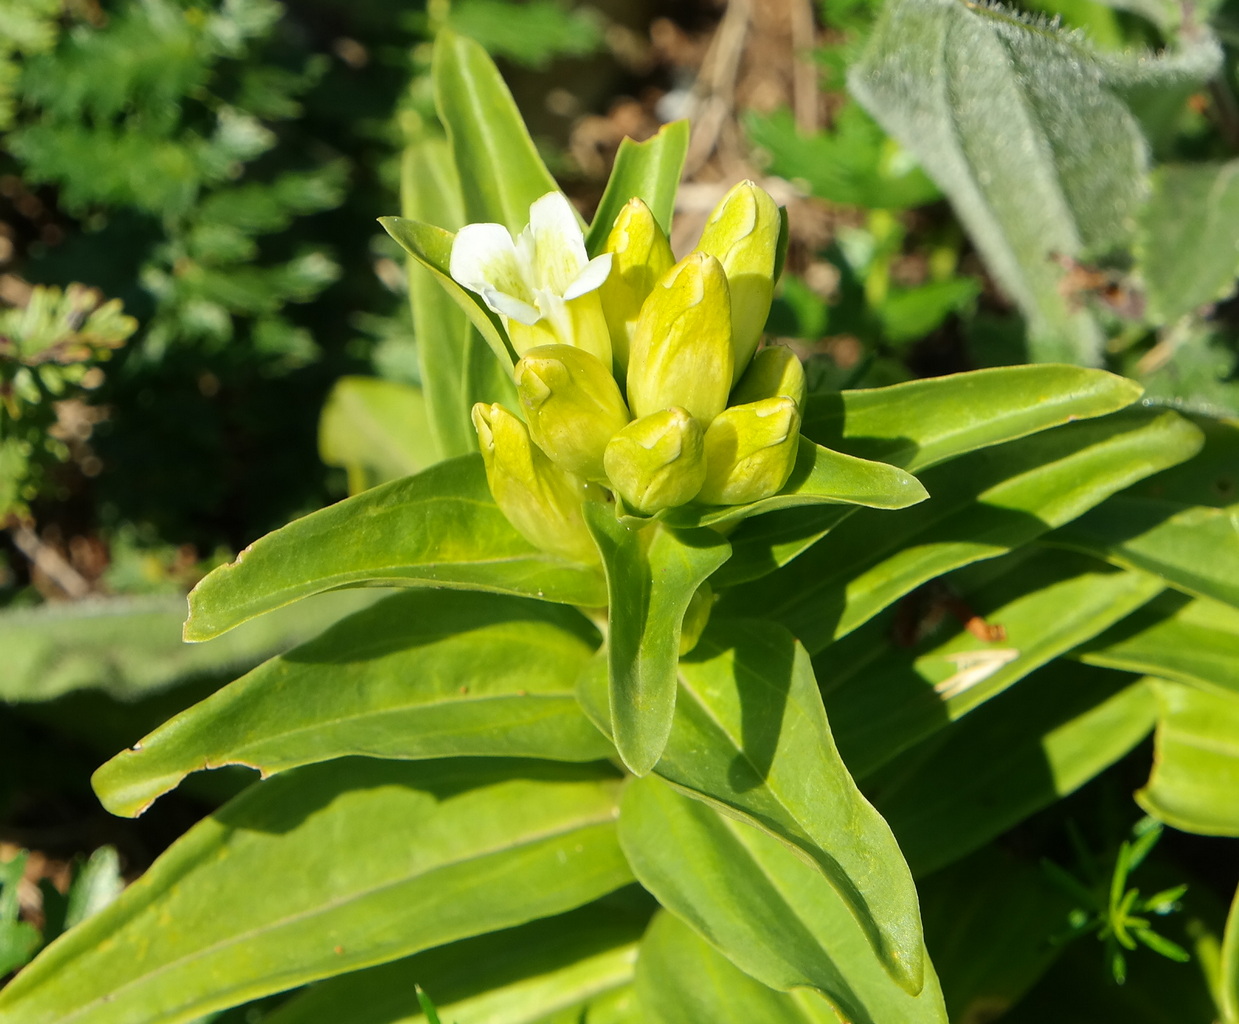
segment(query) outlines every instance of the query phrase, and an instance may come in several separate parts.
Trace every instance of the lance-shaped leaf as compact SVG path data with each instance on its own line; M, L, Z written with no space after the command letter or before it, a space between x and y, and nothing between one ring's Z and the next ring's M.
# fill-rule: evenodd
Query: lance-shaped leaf
M480 456L473 455L441 463L419 475L377 487L302 518L254 542L232 563L215 569L190 593L186 640L207 640L253 617L315 593L351 586L439 586L530 596L560 603L601 606L606 594L597 572L538 551L514 530L492 500Z
M1204 447L1195 457L1143 481L1045 538L1047 542L1091 553L1121 566L1157 573L1178 589L1227 602L1239 608L1239 423L1195 415L1192 422L1204 433Z
M1159 676L1173 681L1221 691L1239 698L1239 608L1202 598L1191 598L1176 592L1168 591L1073 652L1073 656L1089 664Z
M230 764L246 765L268 776L297 766L357 754L401 760L463 755L536 757L568 761L588 761L608 757L612 748L582 714L574 696L575 681L596 646L593 628L574 610L517 598L455 592L416 591L395 595L337 624L318 638L264 664L180 714L100 768L92 779L102 802L112 813L134 816L193 771Z
M866 780L866 791L894 831L914 874L924 876L979 848L1041 808L1067 796L1130 751L1153 730L1157 711L1150 687L1126 674L1102 671L1059 661L1047 666L925 742L904 752Z
M810 395L802 426L802 433L828 449L892 464L913 473L977 449L999 444L1077 419L1086 419L1118 410L1140 397L1139 385L1112 374L1070 366L1045 365L989 369L905 383L889 387ZM854 509L809 509L782 513L743 524L732 537L734 556L719 574L719 582L734 583L754 579L790 561L850 514Z
M1186 505L1178 500L1117 495L1083 516L1046 536L1046 542L1095 555L1120 566L1159 574L1172 585L1198 595L1215 598L1239 608L1239 507L1219 508Z
M829 450L801 436L794 466L786 483L777 494L747 504L731 506L705 506L694 504L670 510L660 518L679 528L733 523L771 511L814 505L854 505L885 509L901 509L925 500L929 494L917 479L899 468Z
M432 71L436 108L448 134L460 180L467 222L496 222L504 225L514 235L526 225L533 201L559 188L540 158L517 107L493 62L479 44L449 31L440 31L436 41Z
M1159 707L1159 721L1155 737L1154 767L1147 785L1136 794L1136 800L1148 813L1176 829L1207 835L1239 836L1239 698L1230 694L1203 690L1170 682L1157 681L1153 685Z
M1072 421L1104 415L1126 407L1139 398L1143 389L1131 380L1107 372L1066 365L1048 364L993 368L912 381L887 387L810 395L801 430L816 442L862 457L881 460L915 472L974 450L990 447Z
M1107 87L1103 65L1081 39L1001 9L960 4L950 0L892 0L886 4L861 60L849 72L849 88L881 125L913 153L931 178L944 190L994 276L1029 318L1035 355L1089 363L1100 362L1102 334L1092 316L1058 287L1063 271L1054 258L1124 244L1142 197L1147 154L1141 131L1127 106Z
M676 531L661 527L630 528L617 521L612 506L588 502L585 507L586 520L601 553L607 581L608 604L607 661L609 684L609 730L624 763L638 776L647 773L661 757L672 724L676 695L676 674L683 617L697 588L727 559L730 549L725 539L710 530Z
M662 126L652 138L639 142L626 137L620 143L611 174L585 239L589 256L597 256L602 250L613 224L626 203L633 197L641 198L665 233L670 231L675 201L689 141L689 121L681 120Z
M264 1017L264 1024L321 1024L325 1021L346 1021L350 1024L410 1024L425 1021L410 996L419 984L433 1000L441 1020L461 1024L548 1024L561 1021L612 1021L603 1013L617 998L632 1002L631 987L639 941L648 921L648 910L617 905L620 894L562 915L446 945L401 960L332 978L308 988Z
M735 592L727 604L744 605L756 598L772 617L780 618L812 652L853 630L909 591L955 568L1019 548L1051 528L1068 521L1129 484L1195 453L1201 445L1200 430L1175 412L1134 411L1070 425L959 458L921 474L933 500L903 512L854 514L799 559L753 586Z
M190 830L113 903L55 942L0 994L2 1024L174 1024L313 980L395 959L437 945L572 909L629 882L631 875L616 842L614 780L605 768L484 759L418 763L353 759L303 768L255 786Z
M946 1022L941 993L931 964L924 957L924 985L911 994L889 975L847 907L818 871L778 840L753 827L723 815L699 801L678 794L658 777L630 781L621 800L620 840L639 880L674 914L686 922L738 968L769 987L785 991L805 985L822 993L837 1007L841 1018L860 1024L884 1024L888 1021ZM704 994L709 992L709 974L684 977L681 983ZM710 1014L703 1017L671 1015L670 1020L714 1019ZM639 961L638 984L640 991L644 968Z
M432 273L436 282L465 314L469 321L487 343L502 367L510 374L516 360L515 354L505 329L498 316L488 308L479 296L458 284L450 275L450 259L454 236L452 232L423 222L402 217L387 216L378 219L384 228L419 265Z
M967 714L1044 664L1099 633L1151 599L1163 588L1160 579L1116 570L1095 561L1063 553L1033 550L1024 558L985 567L1000 574L975 586L961 580L956 594L969 611L1005 633L1003 641L983 642L958 623L910 648L895 646L889 621L880 618L826 649L814 661L841 754L855 777L864 778L901 751Z
M476 402L512 404L511 359L496 322L475 296L445 279L448 262L427 269L422 258L408 260L409 300L417 346L417 358L432 433L438 447L440 460L476 451L476 440L470 421L470 411ZM430 251L419 240L445 241L442 235L418 230L415 221L456 232L466 221L459 179L446 140L420 128L407 138L401 165L401 213L406 220L398 228L388 227L407 250L411 243L425 255ZM472 323L479 318L493 334L489 343ZM500 340L498 359L492 346ZM451 238L445 239L450 254Z
M910 991L918 990L923 976L922 943L915 888L892 830L856 788L836 749L807 654L785 631L768 623L741 620L715 621L693 652L681 662L675 722L656 773L680 790L760 828L784 842L821 873L893 978ZM597 723L605 714L600 674L593 669L582 681L582 701Z
M840 1019L831 1004L810 989L784 993L771 988L744 973L673 915L664 912L657 916L641 944L637 990L642 1019L650 1024L681 1024L686 1021L708 1021L717 1024L836 1024Z

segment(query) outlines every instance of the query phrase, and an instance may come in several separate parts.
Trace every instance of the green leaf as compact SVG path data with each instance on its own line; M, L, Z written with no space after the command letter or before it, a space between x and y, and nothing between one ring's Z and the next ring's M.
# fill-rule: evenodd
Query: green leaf
M1002 9L943 0L888 0L862 57L849 73L849 88L879 123L916 156L928 174L945 192L994 276L1028 316L1037 358L1099 363L1103 336L1089 312L1072 304L1058 286L1063 271L1053 258L1109 249L1124 244L1143 195L1147 152L1140 129L1127 107L1106 85L1107 70L1081 39Z
M920 882L919 887L927 943L940 978L951 1021L996 1020L1030 988L1059 955L1062 947L1047 939L1059 932L1073 905L1048 879L1038 864L1018 859L1011 851L992 844Z
M1219 1006L1224 1024L1233 1024L1239 1020L1239 889L1237 889L1226 920L1219 969L1218 986Z
M946 727L1054 658L1094 636L1151 599L1163 588L1155 577L1117 571L1101 563L1063 553L1032 550L1024 557L985 567L997 576L973 586L961 580L956 595L971 612L1004 629L1006 639L998 643L982 642L957 623L910 648L893 646L888 638L891 622L880 618L823 651L814 660L816 675L823 681L825 702L842 756L856 778L865 777L900 752Z
M801 430L815 442L859 456L891 463L913 473L974 450L1010 441L1065 423L1100 416L1122 409L1141 397L1138 383L1110 373L1073 366L1048 364L993 368L907 382L887 387L811 395Z
M608 757L613 749L582 714L574 696L575 681L597 645L592 628L574 610L516 598L458 592L415 591L395 595L337 624L320 637L262 665L176 717L100 768L92 780L102 802L113 814L136 816L191 772L231 764L250 766L266 777L305 764L357 754L383 758L414 759L463 755L540 757L553 760L586 761Z
M512 5L503 0L457 0L447 12L447 22L453 29L476 40L495 56L508 59L532 69L545 70L556 55L583 57L600 49L603 41L602 20L595 9L588 7L567 9L555 0L529 0L519 5Z
M845 903L817 870L780 841L751 826L725 816L701 802L680 795L662 780L653 777L629 782L621 801L620 840L637 876L665 907L685 921L741 970L766 985L783 991L805 985L824 993L847 1020L862 1024L946 1021L936 977L926 958L924 984L917 995L910 994L887 973ZM708 995L708 973L684 976L680 982ZM710 1015L684 1017L672 1014L670 1020L715 1019ZM641 992L643 967L639 961L638 988ZM727 987L717 999L727 999Z
M813 195L833 202L873 209L902 209L932 202L942 196L937 187L877 125L857 104L847 104L840 110L830 131L800 132L790 111L781 110L765 117L750 113L743 123L750 140L772 156L769 172L785 179L803 181Z
M42 940L40 933L31 923L20 920L19 886L23 878L28 857L28 851L22 851L0 865L0 977L25 964L38 948Z
M637 197L643 200L664 232L670 234L677 190L682 173L689 140L689 122L681 119L662 126L652 138L639 142L626 137L620 143L612 171L592 222L586 234L586 248L591 256L597 255L602 249L620 211L631 198Z
M131 701L163 691L192 679L214 676L222 679L244 672L263 660L315 635L337 620L373 602L380 594L353 591L319 596L293 609L278 611L259 621L248 623L227 636L198 647L185 645L180 637L186 602L182 595L103 598L6 610L0 617L0 700L14 704L49 701L80 690L99 690L120 701Z
M607 580L608 612L607 656L611 734L622 760L637 776L647 773L661 756L671 728L676 696L676 673L683 616L695 591L726 559L731 551L726 539L709 529L677 531L660 526L633 529L617 521L611 505L587 501L584 506L586 522L601 554Z
M594 1007L611 994L624 991L631 983L640 938L648 919L648 912L617 905L610 898L569 913L446 945L405 959L328 979L297 995L263 1018L263 1024L320 1024L327 1020L354 1024L412 1024L423 1019L410 997L414 984L422 985L433 999L443 1021L462 1024L542 1024L548 1016L569 1010L595 1024Z
M1044 365L991 369L915 381L888 387L810 395L802 428L805 435L826 447L916 472L971 451L1006 442L1055 426L1116 411L1139 397L1139 385L1109 373L1066 366ZM732 584L756 578L792 560L854 509L810 509L780 513L741 526L732 537L734 556L719 574L719 584Z
M861 795L838 756L807 654L793 638L777 626L759 621L715 620L691 654L681 661L675 721L665 750L654 771L681 791L759 827L787 844L818 870L853 917L886 969L910 992L919 989L923 973L921 933L912 878L889 826ZM583 682L582 701L596 722L606 713L595 671Z
M963 456L922 473L922 481L934 498L916 508L895 512L859 512L842 523L796 561L724 601L724 608L757 600L767 615L780 619L813 652L853 630L915 587L958 567L1013 551L1049 530L1071 520L1128 484L1195 454L1201 443L1200 430L1174 412L1140 410L1073 424Z
M1125 675L1057 662L1042 669L920 745L907 750L866 780L866 792L894 831L911 868L919 878L979 848L1035 812L1068 795L1123 756L1152 731L1157 713L1150 687Z
M384 962L451 941L518 924L585 904L631 880L616 841L614 783L603 768L485 759L415 763L352 759L303 768L255 786L187 832L115 902L52 945L0 994L2 1024L173 1024L319 978Z
M456 283L449 273L453 233L426 223L402 217L379 217L379 222L388 233L422 267L430 271L437 283L465 314L469 321L487 343L504 370L510 374L516 359L505 329L498 316L490 310L478 296Z
M1239 697L1158 680L1153 685L1160 711L1156 734L1153 770L1147 785L1136 793L1136 801L1151 815L1176 829L1207 835L1239 836Z
M121 873L119 855L113 846L102 846L94 851L73 880L68 895L64 924L66 929L73 927L102 910L116 899L123 890L125 883Z
M835 452L814 443L802 435L799 440L796 462L784 487L775 495L744 505L725 507L689 505L669 510L662 518L670 524L679 527L714 526L737 522L750 517L777 510L814 505L851 504L883 509L901 509L925 500L929 496L916 478L896 467Z
M641 944L637 973L637 992L643 1021L649 1024L683 1024L690 1021L717 1024L837 1024L839 1017L828 1002L810 989L784 993L772 989L741 971L676 917L664 912L657 916Z
M467 222L498 222L514 234L527 226L530 206L536 199L559 188L538 155L516 105L493 62L479 44L448 31L441 31L436 40L432 72L437 112L446 129L459 175Z
M1172 681L1223 691L1239 697L1239 608L1202 598L1193 599L1177 592L1166 592L1073 652L1073 656L1088 664L1155 675Z
M1239 607L1239 508L1221 509L1184 505L1180 501L1117 494L1083 516L1048 535L1044 542L1095 555L1119 566L1155 573L1164 577L1171 585Z
M1097 555L1117 565L1160 574L1173 586L1191 593L1239 605L1239 422L1196 416L1191 419L1204 435L1204 448L1191 459L1148 478L1044 538L1046 542Z
M439 586L530 596L561 603L597 606L606 602L602 581L593 570L557 559L536 549L516 533L491 498L480 456L474 455L443 462L417 476L382 485L304 517L252 543L233 563L215 569L190 593L186 640L206 640L262 613L322 591L355 586Z
M1226 163L1205 163L1159 166L1151 176L1151 194L1140 215L1137 248L1138 267L1146 289L1151 320L1167 324L1206 305L1224 299L1234 291L1239 259L1233 241L1239 234L1239 160Z
M494 338L487 344L464 310L470 310L474 319L481 317L492 332L503 333L485 307L475 297L444 281L449 265L444 261L429 269L416 258L408 262L409 297L427 411L440 459L476 451L477 442L469 414L475 401L512 403L511 360L505 343L493 351ZM419 130L408 139L401 165L402 217L454 231L466 223L459 179L446 140ZM408 226L398 229L410 234Z
M426 403L421 389L397 382L374 378L346 376L338 379L328 396L319 420L319 454L325 464L348 470L350 493L357 493L372 486L413 474L438 460L432 441Z
M961 311L972 304L982 289L980 281L971 277L953 277L908 288L892 288L876 311L881 321L884 336L893 343L899 345L918 341L938 328L952 312Z

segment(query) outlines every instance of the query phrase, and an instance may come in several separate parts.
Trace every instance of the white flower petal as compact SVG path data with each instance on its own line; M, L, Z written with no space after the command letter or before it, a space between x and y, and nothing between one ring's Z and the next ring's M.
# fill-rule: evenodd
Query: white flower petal
M613 253L604 253L590 261L585 265L563 293L564 300L571 300L596 289L600 288L607 278L610 272Z
M536 200L530 208L530 221L527 230L532 242L536 286L563 295L588 261L581 227L567 198L558 192L551 192Z
M542 316L538 308L511 295L500 292L487 286L483 286L479 293L490 309L495 312L526 325L534 325Z
M511 296L526 305L533 300L532 284L511 236L506 228L499 224L479 223L465 226L455 235L448 269L452 278L465 287L482 295L487 291Z

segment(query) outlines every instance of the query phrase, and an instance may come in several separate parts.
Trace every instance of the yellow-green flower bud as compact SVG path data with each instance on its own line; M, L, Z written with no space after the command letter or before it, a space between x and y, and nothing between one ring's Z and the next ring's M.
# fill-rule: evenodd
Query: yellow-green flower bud
M731 346L731 308L727 280L719 261L710 255L696 251L677 263L657 285L643 306L633 334L627 378L629 404L635 416L643 417L678 405L705 426L724 408L733 382L733 358Z
M612 254L611 272L599 290L604 313L609 330L617 374L626 372L632 335L642 305L657 283L675 262L667 237L644 202L635 196L623 208L617 218L605 244L604 252Z
M592 480L603 480L603 452L612 436L629 422L630 416L614 377L596 357L581 349L564 345L537 346L527 352L515 366L515 383L530 435L539 448L561 469Z
M794 352L784 346L772 346L761 350L753 359L731 395L731 405L752 403L770 397L785 396L791 398L803 412L806 381L803 366Z
M686 503L695 497L705 477L702 430L697 421L683 408L670 408L653 413L629 424L611 439L604 452L604 466L611 485L630 509L649 514Z
M479 438L489 486L496 503L517 532L537 548L577 562L598 564L599 556L584 521L581 504L587 499L587 486L584 481L557 468L532 441L524 423L499 404L478 403L472 409L472 419Z
M681 627L679 654L683 656L689 653L697 644L709 621L714 601L713 591L708 582L703 582L694 593L684 614Z
M781 224L780 212L773 199L752 181L743 181L732 188L713 211L702 234L698 249L716 257L724 267L730 288L734 358L733 386L740 377L756 349L769 314L772 298Z
M800 416L794 400L784 395L728 408L711 423L704 436L705 480L697 497L700 502L718 505L746 504L777 493L789 478L797 453Z

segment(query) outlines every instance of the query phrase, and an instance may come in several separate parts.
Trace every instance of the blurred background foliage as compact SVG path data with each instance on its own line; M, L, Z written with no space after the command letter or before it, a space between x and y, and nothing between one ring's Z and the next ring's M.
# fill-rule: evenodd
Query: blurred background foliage
M107 817L86 784L99 761L193 699L368 600L350 594L188 651L178 643L184 593L209 568L285 521L373 483L414 471L430 460L404 262L374 219L400 210L401 151L437 136L429 79L429 41L444 24L478 40L498 59L546 161L583 213L592 212L622 137L648 138L667 120L689 116L695 125L672 245L686 252L722 191L741 177L755 177L790 210L791 252L768 330L804 357L815 389L854 388L1042 357L1031 311L994 280L984 246L965 228L913 139L905 149L846 88L879 26L879 0L406 0L0 0L0 612L0 897L0 973L19 964L62 927L76 891L79 917L246 777L212 772L135 823ZM1153 395L1218 415L1239 415L1239 306L1232 297L1239 264L1239 104L1236 100L1236 2L1029 0L1027 13L1078 27L1104 53L1148 46L1182 54L1217 47L1171 89L1128 91L1129 108L1148 141L1147 198L1119 244L1057 256L1056 299L1089 342L1067 355L1136 377ZM1137 816L1129 798L1150 755L1144 746L1072 797L1015 829L1009 847L1042 851L1068 874L1087 862L1101 892ZM1217 916L1219 895L1234 887L1233 845L1167 833L1143 869L1169 886L1192 880L1176 941L1191 948L1191 916ZM1114 987L1100 951L1085 969L1069 956L1053 970L1082 991ZM1096 931L1107 926L1076 889L1064 897ZM1134 998L1149 1020L1179 1021ZM935 875L925 898L951 887Z

